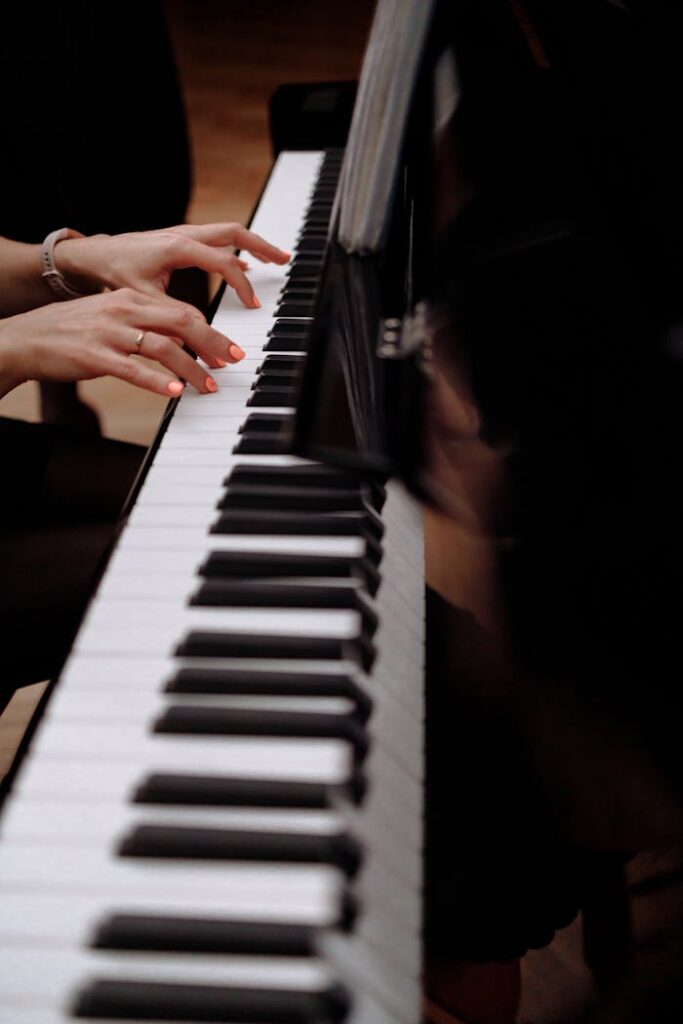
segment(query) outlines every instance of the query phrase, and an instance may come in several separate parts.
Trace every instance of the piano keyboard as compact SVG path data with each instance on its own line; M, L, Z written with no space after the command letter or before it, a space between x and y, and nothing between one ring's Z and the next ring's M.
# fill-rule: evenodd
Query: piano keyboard
M423 561L420 511L398 486L361 485L350 473L283 454L282 435L292 408L339 163L338 154L283 153L276 164L251 227L296 255L292 266L255 265L251 275L263 308L246 311L227 290L213 323L245 349L241 364L213 372L221 388L214 396L186 392L176 406L67 663L6 802L0 826L0 1024L62 1024L66 1021L218 1021L236 1024L417 1024L420 1018Z

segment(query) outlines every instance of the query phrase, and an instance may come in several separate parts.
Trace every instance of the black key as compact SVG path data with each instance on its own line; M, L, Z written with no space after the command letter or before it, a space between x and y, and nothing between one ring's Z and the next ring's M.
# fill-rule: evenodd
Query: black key
M189 602L192 606L234 607L318 608L355 610L363 617L366 632L374 633L378 624L377 616L354 584L345 586L327 581L320 584L289 583L278 581L266 582L258 580L233 579L229 580L210 579L204 581Z
M351 471L319 463L307 463L296 466L257 466L239 463L224 480L224 486L233 483L267 483L277 486L306 486L310 484L314 486L337 487L348 489L360 486L360 478ZM266 416L270 414L249 414Z
M260 431L268 433L290 429L293 422L293 416L286 414L253 413L249 414L244 424L239 429L239 433L248 432L250 433Z
M243 831L214 828L196 828L155 825L139 825L132 828L119 844L117 854L122 857L139 857L208 860L330 864L338 867L351 878L356 874L362 862L362 853L359 844L348 834L314 835L294 833Z
M318 578L322 577L359 579L373 596L379 587L380 577L374 565L367 559L327 555L285 554L216 551L210 553L200 568L199 575L209 577L268 578L275 579L285 577Z
M163 951L198 953L307 957L316 955L316 938L320 932L311 926L265 922L237 921L214 918L201 918L132 914L113 914L96 927L91 946L100 949Z
M240 658L353 661L370 672L376 656L376 648L363 636L349 638L296 636L261 634L248 634L194 630L189 632L176 648L175 653L177 657Z
M267 360L273 357L268 354L256 372L260 377L263 373L263 380L269 384L295 384L297 380L301 377L301 365L297 367L280 367L267 364ZM301 364L301 359L299 359L299 364Z
M275 370L279 369L297 372L302 371L304 364L304 359L300 356L275 353L266 356L261 364L257 369L259 373L265 370Z
M293 274L290 267L290 272L287 277L285 287L290 285L294 287L306 286L304 287L314 286L317 290L320 284L320 280L321 276L319 271L306 271L305 268L300 268Z
M295 391L301 374L298 370L267 369L258 374L256 381L252 385L252 390L256 390L267 389L273 387L287 387Z
M246 535L349 536L361 536L378 554L381 522L369 513L356 512L343 514L302 512L296 513L273 510L260 510L244 511L237 509L224 510L211 528L211 533L217 534L230 533Z
M297 254L310 254L319 255L324 252L326 245L326 239L318 237L305 235L298 241L296 249Z
M237 465L223 481L224 487L236 483L250 483L256 485L267 483L272 486L301 487L313 486L332 487L348 490L356 488L365 495L369 504L380 510L386 498L386 491L383 485L371 479L363 479L350 471L318 463L309 463L285 467ZM377 529L378 537L384 529ZM378 517L377 523L382 524Z
M292 672L279 670L218 668L180 668L164 687L165 693L202 695L295 696L341 696L352 700L356 704L357 714L366 721L372 710L372 700L351 677L344 673Z
M285 433L259 431L244 431L238 442L232 448L233 454L256 454L261 455L286 453L290 448L290 437Z
M154 733L194 735L249 736L340 739L347 742L353 747L355 757L362 760L367 754L369 743L361 722L351 714L332 714L305 712L260 710L243 708L227 708L179 705L167 707L157 718L152 729Z
M366 507L365 497L359 489L347 489L331 487L296 486L243 484L230 481L225 496L221 498L218 504L219 508L287 509L291 510L326 511L364 511Z
M93 979L77 994L71 1012L76 1017L117 1020L148 1020L222 1023L236 1020L243 1024L325 1024L344 1021L350 1012L351 1002L345 990L337 986L315 993L270 989L251 989L222 986L142 982L111 979Z
M143 804L237 807L256 807L318 809L332 809L340 802L360 803L365 795L366 785L364 777L359 773L355 773L347 786L337 786L323 783L256 779L162 773L153 773L138 786L132 799L132 803Z
M295 333L293 334L303 333L306 337L310 330L310 324L308 320L292 320L286 321L277 319L268 333L269 336L279 333Z
M296 389L290 386L286 387L282 387L272 386L267 388L255 385L253 392L246 404L249 407L292 407L294 399L296 395Z
M279 317L313 317L315 310L315 302L310 300L305 300L301 301L292 299L288 299L281 302L275 311L275 315Z
M296 334L282 334L278 333L270 336L263 347L263 351L270 352L306 352L308 348L308 335Z

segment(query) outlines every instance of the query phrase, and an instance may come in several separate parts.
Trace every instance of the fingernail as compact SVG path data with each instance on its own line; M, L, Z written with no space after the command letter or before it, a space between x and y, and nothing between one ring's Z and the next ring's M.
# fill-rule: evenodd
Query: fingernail
M215 364L216 362L218 368L222 368L226 366L227 364L224 360L218 357L215 357Z
M231 357L235 360L240 360L245 357L245 352L237 345L233 343L231 343L228 350Z
M208 375L205 380L205 386L208 392L214 393L218 390L218 386L213 378Z
M177 396L181 394L184 389L184 385L179 382L170 382L167 389L169 393L173 396Z
M253 301L253 308L262 308L262 305L258 297L254 296Z

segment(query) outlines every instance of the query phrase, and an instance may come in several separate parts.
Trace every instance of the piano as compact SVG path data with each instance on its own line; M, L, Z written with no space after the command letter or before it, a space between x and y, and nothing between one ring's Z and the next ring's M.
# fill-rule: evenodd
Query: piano
M269 1024L415 1024L420 1019L423 601L422 521L418 504L397 482L290 454L285 443L296 399L342 159L339 151L280 153L252 221L251 228L295 253L290 267L255 266L250 273L263 308L246 311L226 290L212 321L247 352L239 366L215 371L221 390L208 398L188 391L171 405L145 464L113 553L4 804L0 842L1 1024L63 1024L67 1021L221 1021Z

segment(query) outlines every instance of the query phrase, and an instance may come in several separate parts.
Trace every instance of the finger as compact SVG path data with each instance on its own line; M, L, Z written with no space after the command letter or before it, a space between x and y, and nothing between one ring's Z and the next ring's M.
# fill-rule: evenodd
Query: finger
M166 372L154 369L141 361L133 360L122 354L112 351L100 353L100 373L116 377L133 385L160 395L168 397L176 397L182 393L184 386L177 378Z
M272 262L283 264L289 261L291 254L267 241L263 237L237 223L214 223L201 225L183 225L173 229L200 242L213 246L234 246L239 249L245 249L263 262Z
M215 381L211 375L207 375L206 369L188 354L180 345L177 338L149 331L145 333L144 337L135 354L154 360L173 373L179 378L189 383L200 393L212 393L218 389Z
M134 312L134 320L127 329L127 334L125 350L130 353L134 348L140 330L150 331L181 341L205 361L217 360L232 364L240 361L244 356L243 350L228 338L194 315L194 308L178 304L175 308L165 303L142 305Z
M220 274L229 285L233 287L243 304L249 308L260 308L260 303L256 297L252 286L241 267L238 257L220 248L216 248L188 237L186 237L169 252L167 266L169 270L193 266L212 273Z

